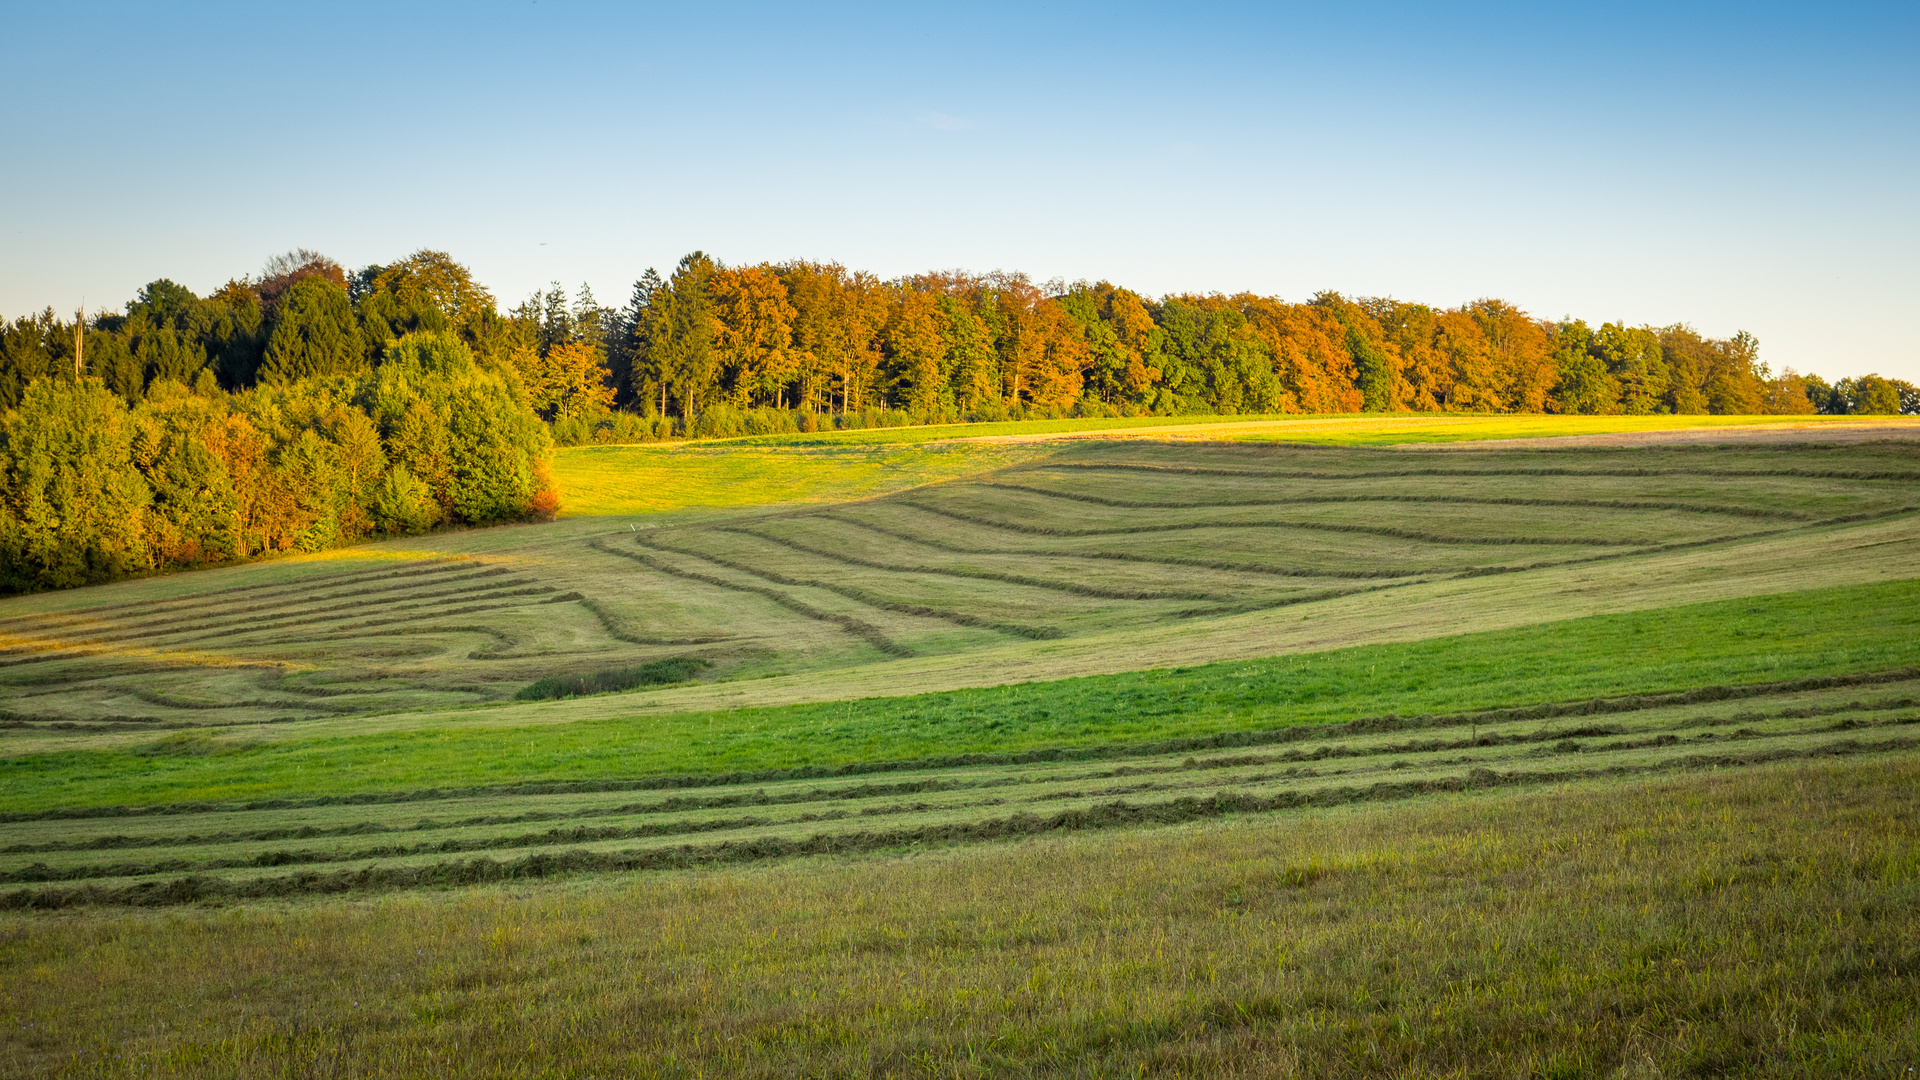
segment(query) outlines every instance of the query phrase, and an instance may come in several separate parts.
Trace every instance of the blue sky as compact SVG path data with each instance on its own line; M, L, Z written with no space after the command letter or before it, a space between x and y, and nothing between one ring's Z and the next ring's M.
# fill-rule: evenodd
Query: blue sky
M1920 381L1920 55L1920 4L1606 4L1103 5L615 5L523 0L502 5L6 5L0 106L10 151L0 175L0 313L121 305L144 282L166 275L203 293L296 245L322 250L352 268L430 246L453 252L507 305L554 279L619 303L635 276L697 247L731 263L799 257L834 260L889 276L931 268L1022 269L1038 279L1109 279L1148 293L1245 289L1302 300L1321 288L1446 304L1499 295L1536 314L1756 332L1766 361L1835 376L1873 371Z

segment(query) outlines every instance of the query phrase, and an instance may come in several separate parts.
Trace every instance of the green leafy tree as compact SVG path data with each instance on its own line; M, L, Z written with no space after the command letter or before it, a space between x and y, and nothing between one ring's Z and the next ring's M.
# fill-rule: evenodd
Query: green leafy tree
M670 279L652 291L635 331L635 374L649 388L658 393L662 413L675 402L688 423L697 413L701 400L714 390L718 364L715 321L707 285L716 268L712 260L697 250L682 259Z
M70 342L72 326L60 322L50 307L43 311L0 325L0 408L13 408L20 403L27 387L34 380L50 376L72 376L70 346L63 348L63 342Z
M1845 412L1851 414L1874 415L1898 415L1901 411L1901 384L1873 373L1840 381L1836 386L1837 395L1844 404Z
M186 566L235 558L247 553L236 548L234 525L239 503L225 462L211 450L215 429L223 426L230 406L224 393L198 394L170 380L154 384L145 400L134 409L133 462L153 493L148 515L147 541L156 566Z
M1593 337L1592 349L1605 361L1609 373L1619 386L1621 412L1631 416L1666 411L1671 407L1666 402L1671 374L1655 331L1643 328L1631 328L1615 323L1605 323Z
M384 437L386 455L428 486L447 518L472 524L490 524L527 517L552 498L544 471L552 444L546 428L508 389L498 375L478 369L467 346L449 333L415 332L390 345L384 363L361 393Z
M1568 320L1555 325L1553 337L1553 352L1558 378L1552 397L1554 410L1562 413L1597 414L1617 413L1620 408L1619 384L1609 372L1605 360L1594 350L1594 334L1583 320Z
M431 490L403 465L395 464L385 473L371 491L370 506L376 526L383 532L400 535L415 535L426 531L438 518L438 509L434 502Z
M95 377L78 380L43 378L29 384L18 408L9 412L4 421L4 474L0 476L0 497L4 497L4 514L0 514L0 577L10 589L65 588L120 576L150 566L145 527L151 492L132 461L132 426L125 402Z
M275 310L259 375L262 382L284 383L314 376L352 374L365 369L367 350L345 289L318 275L302 279L288 289Z

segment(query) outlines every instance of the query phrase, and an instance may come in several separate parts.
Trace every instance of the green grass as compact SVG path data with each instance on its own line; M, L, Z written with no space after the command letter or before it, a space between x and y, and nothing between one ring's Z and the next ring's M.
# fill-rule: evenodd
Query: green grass
M1002 467L1041 456L1045 448L958 443L915 445L925 440L899 439L798 446L740 444L736 442L560 448L551 470L563 493L564 516L649 515L691 508L734 508L781 504L830 502L871 496Z
M918 696L590 722L527 729L478 727L283 741L218 755L146 756L130 750L81 750L0 759L0 811L241 799L528 781L735 772L1130 741L1339 721L1390 713L1408 715L1895 668L1920 662L1920 581L1903 581L1565 621L1527 628L1257 660Z
M622 714L618 699L514 704L527 684L694 657L713 665L701 684L647 694L626 715L904 694L1296 652L1794 589L1920 576L1911 508L1920 502L1915 444L1782 448L1407 453L1342 447L1105 442L1065 445L993 472L852 502L673 511L639 522L597 518L418 538L360 550L379 557L264 564L9 600L0 606L0 758L65 748L134 746L182 725L267 741L478 725L513 727Z
M1493 788L1509 789L1597 778L1920 750L1920 668L1896 671L1392 720L1376 719L1140 743L965 756L898 769L880 761L776 777L647 778L385 793L385 797L319 795L222 806L166 806L163 812L94 813L82 808L9 823L0 859L0 909L50 908L100 904L154 905L558 877L608 869L657 869L1000 840L1061 832L1157 825ZM149 753L185 755L222 752L201 735L163 739Z
M1296 414L1253 414L1238 416L1155 416L1116 418L1080 418L925 425L891 428L875 428L813 433L752 436L712 441L706 445L745 446L826 446L911 444L938 440L1068 435L1091 431L1138 431L1151 434L1155 429L1270 421L1293 421L1307 418Z
M890 428L795 445L592 448L562 456L600 504L638 515L414 538L333 560L287 561L6 601L0 619L0 1070L8 1075L1343 1075L1574 1076L1895 1074L1916 1056L1920 786L1920 463L1913 445L1433 452L1222 441L1246 438L1397 440L1538 434L1537 418L1363 417L1152 428L1193 442L956 443ZM695 684L566 700L512 701L521 689L678 661L715 665Z
M617 692L643 687L675 683L690 680L700 671L712 665L696 657L672 657L637 666L576 675L547 677L530 684L515 695L515 700L532 701Z
M1349 415L1098 418L942 425L748 437L687 443L563 448L557 452L552 471L563 492L563 513L569 516L651 514L693 507L730 507L832 501L871 496L1043 457L1048 443L982 442L965 440L1044 440L1097 432L1126 437L1370 446L1606 434L1687 428L1819 423L1851 420L1846 417L1756 416L1585 416L1430 414L1353 414Z
M11 1075L220 1077L269 1075L826 1076L1898 1076L1920 1053L1920 923L1904 916L1920 904L1920 768L1911 756L1571 784L1544 791L1488 791L1140 831L1063 835L957 851L595 878L542 889L521 884L359 901L0 917L0 1069Z

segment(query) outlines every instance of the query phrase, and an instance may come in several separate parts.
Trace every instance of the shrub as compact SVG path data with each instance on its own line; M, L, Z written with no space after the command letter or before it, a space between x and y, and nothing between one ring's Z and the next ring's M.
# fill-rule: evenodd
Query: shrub
M516 700L543 700L621 691L639 687L687 681L711 664L707 660L695 657L675 657L655 661L636 667L609 670L581 675L553 676L534 682L517 693Z
M968 415L968 419L973 422L996 422L1005 421L1008 417L1008 409L1003 402L993 399L984 399L975 403Z
M555 418L551 428L552 439L556 445L569 447L583 445L594 435L594 424L592 418L579 414L570 414Z
M661 437L657 432L655 418L641 416L626 412L612 412L600 418L592 437L593 441L604 444L629 444L655 440Z
M411 535L422 533L436 523L440 510L427 486L408 471L404 465L394 465L374 488L371 509L376 524L381 531L392 534Z
M768 408L757 408L748 411L745 418L745 433L752 435L783 434L797 432L798 426L794 413L782 409Z
M726 403L722 402L710 406L695 418L689 429L689 436L693 438L722 438L739 436L745 433L746 418L741 411Z

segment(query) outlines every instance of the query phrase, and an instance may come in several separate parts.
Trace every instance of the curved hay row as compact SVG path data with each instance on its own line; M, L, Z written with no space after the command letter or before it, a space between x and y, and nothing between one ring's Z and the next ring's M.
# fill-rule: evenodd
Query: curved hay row
M195 592L181 597L145 599L79 608L66 611L27 614L0 618L0 625L23 621L90 616L127 609L171 607L181 610L198 607L224 605L227 598L240 593L305 592L311 590L317 582L274 582ZM374 580L397 579L440 574L474 564L475 560L465 556L429 560L429 566L402 570L372 570L328 579L323 587L333 589Z
M1562 546L1650 547L1651 541L1609 538L1459 537L1378 526L1292 521L1222 521L1180 522L1078 529L1055 528L1002 521L936 506L910 498L897 498L899 504L979 526L1032 535L1066 537L1103 536L1226 528L1279 528L1372 535L1437 544L1501 546L1511 545Z
M736 571L788 586L819 588L875 608L913 616L931 618L973 628L989 629L1031 639L1044 640L1063 636L1056 628L997 621L961 612L892 600L857 587L815 579L795 578L696 550L670 546L647 534L641 534L637 542L655 549L704 560Z
M1436 477L1558 477L1637 478L1646 477L1771 478L1920 481L1920 472L1847 470L1681 468L1616 468L1582 469L1543 467L1514 467L1483 469L1447 468L1443 467L1340 472L1240 469L1204 466L1182 466L1119 462L1057 462L1052 461L1012 467L1005 472L1049 471L1054 470L1125 471L1186 475L1298 480L1358 480Z
M526 577L508 581L493 581L437 591L394 595L392 590L387 590L388 598L380 600L355 599L325 607L301 608L264 605L256 609L244 609L236 615L252 610L255 617L229 618L215 622L199 622L187 617L167 620L156 629L154 624L138 625L120 633L109 633L86 639L84 643L118 643L187 634L212 634L235 627L270 629L305 621L324 622L347 616L340 614L386 610L405 610L430 600L469 597L484 593L495 595L530 595L553 588L537 586L535 578ZM495 571L471 576L475 578L493 578L512 571ZM277 622L256 621L264 611Z
M1816 516L1795 511L1737 507L1718 507L1684 502L1655 500L1562 499L1462 496L1432 496L1385 494L1320 495L1189 501L1182 502L1126 500L1078 492L1068 492L1034 486L990 481L974 481L973 486L993 488L1122 509L1194 509L1257 506L1370 503L1506 506L1534 506L1560 508L1665 511L1799 521L1817 521Z
M851 634L865 640L884 653L894 656L914 656L912 650L886 636L878 627L847 615L823 611L781 591L729 581L719 577L677 567L642 553L619 550L598 540L588 541L588 546L601 552L633 560L661 573L734 591L759 595L804 617L837 625Z
M1096 598L1122 600L1224 600L1229 598L1198 590L1121 590L995 571L889 563L863 558L812 546L801 542L744 526L718 526L713 530L746 535L796 551L851 565L893 572L994 581Z
M697 637L670 637L644 634L634 630L624 619L598 602L589 598L583 598L578 601L580 606L595 616L610 637L626 643L642 645L694 645L715 643L734 639L738 635L721 635Z
M371 636L385 636L437 632L465 632L473 628L460 627L388 629L428 619L445 618L476 613L575 601L582 597L577 591L543 597L530 605L526 600L514 599L496 603L479 603L449 610L438 610L364 621L337 627L329 634L273 638L254 643L258 645L294 645L356 640ZM552 593L552 588L543 588L539 593ZM368 630L379 630L376 634L362 633Z
M1271 566L1265 564L1176 556L1145 555L1136 553L1099 551L1079 552L1048 549L970 547L920 534L915 534L832 512L814 515L899 539L959 554L1026 556L1049 558L1080 558L1222 570L1293 578L1392 579L1422 575L1461 572L1456 570L1429 568L1390 570L1345 570Z
M209 630L222 631L238 628L237 632L219 635L226 638L242 638L255 633L332 622L362 614L381 614L439 608L442 601L465 602L549 595L557 591L553 586L527 584L521 587L499 588L491 585L422 596L416 602L373 605L345 604L315 612L304 612L271 622L249 623L244 619L205 628ZM170 631L165 633L132 635L123 640L188 633L192 631Z

